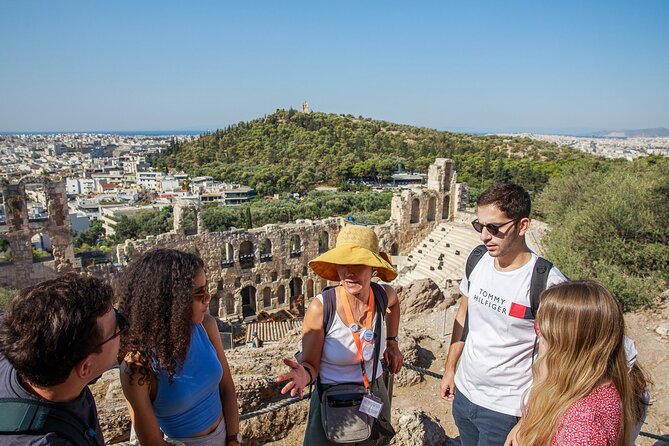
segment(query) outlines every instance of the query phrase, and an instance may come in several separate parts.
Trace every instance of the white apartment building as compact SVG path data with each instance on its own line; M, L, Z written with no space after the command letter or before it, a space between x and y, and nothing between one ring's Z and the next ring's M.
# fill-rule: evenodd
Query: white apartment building
M136 175L136 180L137 186L145 188L153 191L160 192L162 191L161 186L162 173L153 171L138 171Z
M87 178L66 178L66 190L68 195L86 195L95 192L96 188L95 180Z

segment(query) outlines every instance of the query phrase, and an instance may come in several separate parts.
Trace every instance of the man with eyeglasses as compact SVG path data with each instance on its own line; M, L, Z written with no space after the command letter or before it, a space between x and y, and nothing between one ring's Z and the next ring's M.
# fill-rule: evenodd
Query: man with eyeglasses
M95 401L88 384L109 369L117 360L121 333L129 327L124 316L112 307L113 293L111 287L98 279L72 273L25 288L11 301L0 323L0 429L0 445L68 445L75 444L104 445L104 439L100 428Z
M469 275L465 274L459 288L462 295L452 332L452 336L440 390L442 398L453 401L453 415L463 446L504 445L509 433L520 420L522 395L532 382L531 367L535 338L530 298L530 283L538 256L528 248L524 237L528 230L531 205L529 194L520 186L510 183L500 183L487 188L477 199L477 219L472 222L473 227L479 234L485 250ZM568 280L556 267L549 269L546 287Z

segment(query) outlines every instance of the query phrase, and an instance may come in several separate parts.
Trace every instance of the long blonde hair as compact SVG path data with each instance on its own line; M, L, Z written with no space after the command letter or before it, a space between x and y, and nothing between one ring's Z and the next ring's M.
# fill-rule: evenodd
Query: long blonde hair
M624 321L620 305L602 285L593 281L576 281L563 283L550 288L543 293L536 321L540 334L546 344L533 366L534 381L529 391L527 403L523 409L524 414L519 436L521 445L549 445L555 434L561 418L572 404L587 395L598 386L610 381L618 391L622 404L622 424L618 445L627 445L633 421L633 398L624 346Z

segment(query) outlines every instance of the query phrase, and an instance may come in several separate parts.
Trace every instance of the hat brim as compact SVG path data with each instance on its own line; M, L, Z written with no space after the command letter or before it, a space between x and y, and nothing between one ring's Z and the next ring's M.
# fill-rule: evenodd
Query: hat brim
M385 282L390 282L396 278L397 274L392 265L390 257L384 252L377 254L365 248L353 245L345 245L336 247L322 254L309 262L309 266L316 274L325 279L332 281L339 281L340 279L337 270L337 265L364 265L376 268L378 277Z

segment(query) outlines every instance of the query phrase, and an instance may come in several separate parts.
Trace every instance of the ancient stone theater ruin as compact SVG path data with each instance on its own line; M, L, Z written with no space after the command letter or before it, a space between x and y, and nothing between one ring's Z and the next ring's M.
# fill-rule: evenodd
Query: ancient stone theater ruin
M314 221L302 220L289 224L272 224L249 230L233 229L223 232L210 232L204 229L198 206L191 203L177 203L174 207L173 231L141 240L129 240L117 247L118 261L123 265L139 254L155 247L169 247L197 253L205 263L213 298L209 311L223 319L236 320L254 315L261 310L299 307L317 294L327 283L311 272L307 265L309 260L333 246L339 231L347 222L340 217ZM2 182L2 191L7 217L6 228L0 234L11 245L12 261L0 264L0 286L22 286L75 267L73 254L71 230L68 219L64 180L57 178L52 180L31 178L14 183ZM454 218L458 201L456 175L452 160L439 158L429 168L427 185L401 191L392 198L390 219L383 224L372 226L379 238L380 248L394 256L407 253L440 223ZM43 184L48 194L49 214L47 221L32 222L27 217L25 187L26 181L37 181ZM33 261L30 240L38 232L47 232L53 242L53 260L38 264ZM184 226L184 215L187 211L195 214L196 230L187 230Z

